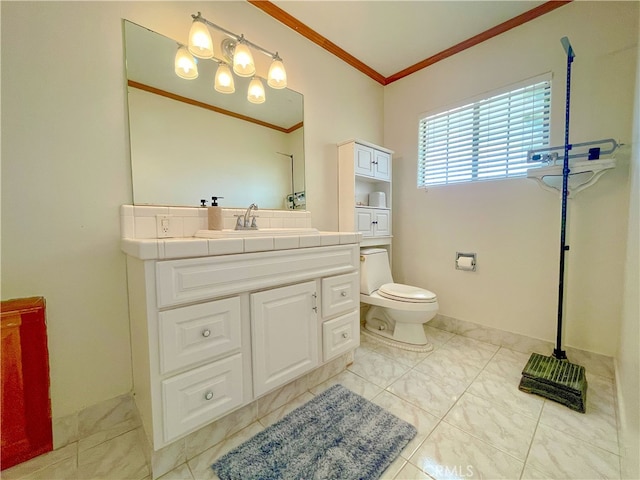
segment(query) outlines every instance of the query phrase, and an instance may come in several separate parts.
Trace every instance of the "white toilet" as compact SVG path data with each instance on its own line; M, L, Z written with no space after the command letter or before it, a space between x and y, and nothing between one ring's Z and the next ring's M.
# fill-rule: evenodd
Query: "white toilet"
M432 348L426 337L423 326L435 316L439 308L436 295L427 290L412 286L394 283L390 269L387 250L380 248L361 249L361 270L360 302L371 305L366 315L365 329L376 336L389 339L400 343L396 346L405 347L410 350L420 350L427 351Z

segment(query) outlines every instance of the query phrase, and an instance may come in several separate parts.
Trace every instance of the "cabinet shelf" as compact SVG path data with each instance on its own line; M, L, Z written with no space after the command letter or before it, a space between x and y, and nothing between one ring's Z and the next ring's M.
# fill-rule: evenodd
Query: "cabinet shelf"
M376 183L385 184L389 184L391 183L390 179L383 179L366 176L356 174L355 176L355 180L361 182L376 184Z
M355 208L358 209L360 208L365 209L384 210L390 211L389 210L391 209L387 207L379 207L364 205L356 205Z

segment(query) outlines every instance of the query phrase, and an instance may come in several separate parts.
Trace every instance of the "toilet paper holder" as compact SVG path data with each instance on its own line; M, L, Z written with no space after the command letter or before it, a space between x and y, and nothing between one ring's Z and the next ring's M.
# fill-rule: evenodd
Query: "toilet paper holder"
M455 265L456 270L471 271L476 271L476 260L477 258L476 253L472 253L456 252Z

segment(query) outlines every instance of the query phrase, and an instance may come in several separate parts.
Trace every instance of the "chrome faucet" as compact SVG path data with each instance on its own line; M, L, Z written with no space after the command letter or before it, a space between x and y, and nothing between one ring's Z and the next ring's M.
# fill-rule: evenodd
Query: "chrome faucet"
M252 203L247 209L244 216L238 216L238 220L236 226L236 230L245 229L258 229L255 216L251 217L251 210L258 210L258 204Z

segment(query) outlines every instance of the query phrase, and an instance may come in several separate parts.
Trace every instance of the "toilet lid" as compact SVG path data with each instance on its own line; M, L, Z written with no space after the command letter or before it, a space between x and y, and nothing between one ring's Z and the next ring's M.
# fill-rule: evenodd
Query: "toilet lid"
M386 298L407 302L424 303L431 303L437 301L437 297L433 292L413 286L394 283L388 283L381 286L378 290L379 295Z

